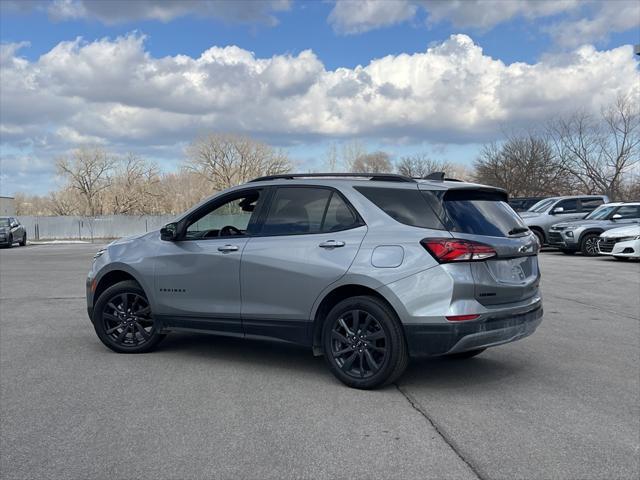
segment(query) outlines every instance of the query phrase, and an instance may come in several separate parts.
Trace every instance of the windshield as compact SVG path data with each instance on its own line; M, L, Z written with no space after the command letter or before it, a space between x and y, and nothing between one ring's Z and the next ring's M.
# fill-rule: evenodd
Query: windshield
M0 227L6 227L10 226L9 218L0 218Z
M585 219L590 220L602 220L607 218L616 208L616 206L608 206L604 205L599 207L586 216Z
M528 211L531 212L540 213L544 211L552 205L556 200L557 199L546 199L538 202L531 207L530 207Z

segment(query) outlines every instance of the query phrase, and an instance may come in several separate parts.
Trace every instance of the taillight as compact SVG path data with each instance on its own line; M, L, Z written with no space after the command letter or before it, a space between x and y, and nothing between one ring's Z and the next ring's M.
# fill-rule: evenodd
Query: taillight
M492 247L478 242L461 239L433 238L427 238L420 241L423 246L439 263L444 263L464 261L478 261L487 259L498 255Z
M445 318L449 321L467 321L474 320L480 317L480 315L478 314L469 314L465 315L458 315L446 316Z

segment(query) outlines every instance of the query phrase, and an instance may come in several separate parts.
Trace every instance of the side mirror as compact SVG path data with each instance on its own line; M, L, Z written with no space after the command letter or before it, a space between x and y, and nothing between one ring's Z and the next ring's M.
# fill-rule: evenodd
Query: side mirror
M617 220L623 218L621 214L616 214L618 213L614 214L611 218L613 220Z
M551 212L553 215L558 214L564 212L564 208L562 207L555 207Z
M160 229L161 240L168 241L176 241L178 238L178 227L177 223L169 223Z

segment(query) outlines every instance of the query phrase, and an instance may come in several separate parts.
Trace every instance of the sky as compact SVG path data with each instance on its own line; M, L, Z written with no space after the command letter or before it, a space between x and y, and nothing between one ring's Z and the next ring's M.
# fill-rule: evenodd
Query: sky
M358 139L371 150L389 151L394 157L422 152L436 159L470 164L484 143L499 140L508 132L539 125L549 118L584 108L595 113L620 94L640 93L640 76L632 45L640 43L640 2L621 0L598 2L582 0L340 0L336 1L260 0L87 0L23 1L0 0L0 194L46 194L62 184L55 172L55 159L81 146L101 146L116 154L134 153L158 163L164 171L176 170L184 159L186 146L200 135L212 132L234 132L252 136L287 151L300 171L321 170L329 147Z

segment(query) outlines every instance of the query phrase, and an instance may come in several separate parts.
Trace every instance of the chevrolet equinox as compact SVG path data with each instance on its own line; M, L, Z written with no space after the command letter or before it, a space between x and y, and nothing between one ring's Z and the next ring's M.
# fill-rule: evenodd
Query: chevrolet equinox
M87 280L88 313L99 339L115 352L136 353L151 351L171 331L189 331L253 338L278 339L310 347L315 355L323 355L330 370L339 380L352 387L368 389L394 382L404 371L410 357L423 356L473 357L490 347L517 340L533 333L542 320L542 302L539 290L538 240L507 203L507 195L502 189L445 179L441 173L419 180L392 174L286 174L263 177L213 195L158 231L115 241L97 253Z

